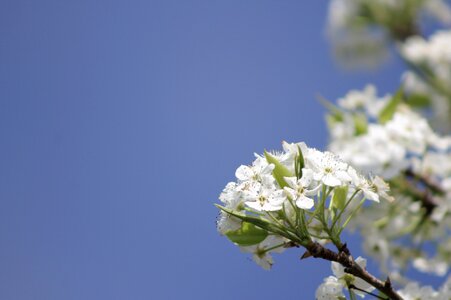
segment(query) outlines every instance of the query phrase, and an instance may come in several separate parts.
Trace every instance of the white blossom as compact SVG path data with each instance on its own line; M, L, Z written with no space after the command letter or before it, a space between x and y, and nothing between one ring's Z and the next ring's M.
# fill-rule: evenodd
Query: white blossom
M248 166L242 165L237 169L235 174L238 180L242 181L257 180L261 180L265 177L269 177L274 167L274 165L269 164L263 157L256 155L256 158L252 165L253 166Z
M219 197L220 200L222 201L226 208L231 209L237 211L241 211L240 205L242 205L243 201L242 196L242 192L235 182L229 182L224 189ZM217 228L220 233L224 234L228 231L233 230L237 230L241 225L241 221L235 217L232 216L222 211L221 210L217 223Z
M363 280L359 278L344 272L344 267L340 264L336 262L332 262L331 265L332 271L335 277L337 277L339 281L343 286L343 287L347 288L348 284L352 284L360 289L368 292L372 292L375 288L371 285ZM359 256L355 261L362 269L366 269L366 259ZM363 292L356 290L353 291L358 295L364 298L365 294ZM352 282L346 282L350 280L350 278Z
M312 189L309 189L312 183L313 179L313 171L308 169L303 168L303 175L299 180L295 177L284 177L289 186L284 188L285 190L298 207L302 209L308 209L312 208L314 204L314 200L307 196L312 196L316 194L320 186L318 185Z
M276 253L280 253L284 251L283 243L285 242L285 239L273 235L269 235L265 240L260 243L256 245L248 246L244 247L240 247L241 251L247 253L253 253L253 260L260 266L265 270L269 270L273 264L273 259L270 253L272 252ZM272 248L279 245L283 245L276 248Z
M317 288L316 293L315 295L317 300L329 300L346 299L344 294L343 291L343 287L336 277L332 276L328 276L330 277L325 278L323 283Z
M350 176L354 185L358 190L362 191L366 199L372 200L378 202L379 202L379 196L375 191L375 189L369 181L355 170L354 168L350 167L348 169L348 173Z
M286 197L282 189L269 188L266 186L257 182L253 182L248 189L244 192L244 196L245 204L250 207L258 211L276 211L282 209L283 204L286 199Z
M444 261L436 259L427 259L423 257L418 257L413 260L413 266L418 270L424 273L428 273L437 275L438 276L443 276L447 273L448 269L448 263Z
M351 177L349 175L347 171L348 165L340 160L339 158L330 152L310 151L308 157L311 167L313 171L313 178L318 181L320 181L327 186L334 187L338 186L343 185L351 181Z

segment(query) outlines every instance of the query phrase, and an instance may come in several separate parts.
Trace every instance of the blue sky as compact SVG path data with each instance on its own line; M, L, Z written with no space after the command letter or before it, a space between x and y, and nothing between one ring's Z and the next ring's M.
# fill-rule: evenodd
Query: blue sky
M324 31L327 7L326 1L135 1L44 1L5 0L0 3L0 134L1 138L0 173L0 299L219 299L312 299L317 286L329 273L329 263L310 260L299 262L300 250L291 250L275 259L277 264L270 273L261 269L215 230L217 210L213 205L224 185L232 179L237 166L252 161L254 152L280 148L281 141L303 141L312 146L324 149L327 139L323 109L314 98L318 93L333 100L350 90L373 82L383 94L397 88L403 65L395 58L376 71L345 72L334 61ZM349 237L357 255L361 253L355 237Z

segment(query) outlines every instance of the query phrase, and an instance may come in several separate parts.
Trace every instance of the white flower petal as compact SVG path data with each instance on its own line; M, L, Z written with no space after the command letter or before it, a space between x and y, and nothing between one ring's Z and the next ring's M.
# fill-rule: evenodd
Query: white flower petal
M312 208L314 205L314 200L305 196L302 196L296 200L296 204L299 208L307 210Z
M342 184L341 181L331 174L327 174L322 178L322 182L326 185L332 187L340 186Z
M331 268L334 275L335 276L338 278L339 278L343 277L345 273L344 271L344 267L340 264L337 262L332 262L331 264Z
M251 168L247 166L243 165L242 165L236 170L235 174L236 178L242 181L250 180L249 179L253 177L253 172Z

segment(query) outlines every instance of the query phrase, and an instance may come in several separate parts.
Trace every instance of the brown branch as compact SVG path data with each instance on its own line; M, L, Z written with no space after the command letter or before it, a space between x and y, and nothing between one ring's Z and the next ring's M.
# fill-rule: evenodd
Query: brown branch
M311 256L339 263L345 268L345 272L353 275L363 280L377 289L386 295L391 300L403 300L399 294L392 287L389 277L385 282L378 279L367 271L367 270L360 267L354 260L345 244L343 246L341 250L337 253L331 250L316 242L309 242L305 247Z
M442 195L445 193L441 186L428 177L420 175L415 173L412 170L408 169L403 172L407 178L412 180L416 180L424 185L427 188L423 191L421 191L415 186L409 187L416 193L418 198L421 202L422 207L425 208L425 217L427 218L432 212L439 204L432 196L432 193Z
M410 169L408 169L404 171L404 173L407 177L415 179L421 182L422 183L433 192L441 195L445 194L445 192L441 186L436 182L430 178L426 176L418 174L417 174Z
M411 22L412 23L403 23L397 24L391 28L389 28L390 35L391 35L394 40L401 42L405 42L409 37L416 36L422 36L421 32L417 25L415 23Z

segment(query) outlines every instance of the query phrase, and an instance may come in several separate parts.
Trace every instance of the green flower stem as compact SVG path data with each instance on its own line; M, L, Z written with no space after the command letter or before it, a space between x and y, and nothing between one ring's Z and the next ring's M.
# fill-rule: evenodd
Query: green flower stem
M341 243L340 234L334 234L334 233L330 228L326 227L324 228L329 237L329 238L338 250L341 249L341 248L343 244Z
M275 224L275 225L281 229L285 230L289 228L285 228L287 227L283 225L285 224L280 223L280 221L273 216L270 212L266 212L266 214Z
M323 224L326 223L325 216L325 202L327 198L326 191L327 187L325 186L323 186L321 193L321 197L320 202L318 207L319 211L319 219Z
M353 210L340 229L338 233L339 236L341 233L347 225L354 215L361 207L363 204L365 200L365 198L363 198L357 207Z
M300 231L305 235L307 239L310 239L310 234L307 227L305 217L305 212L303 209L300 213L300 222L299 227L300 225Z
M283 216L285 220L286 220L289 225L289 227L295 231L296 231L296 225L292 223L287 213L286 214L285 204L283 204L282 209Z
M348 286L348 290L350 298L350 300L356 300L356 297L354 293L350 287L351 286Z
M290 204L295 212L296 215L295 226L293 227L298 228L299 224L300 215L298 207L294 204L292 199L288 196L287 198Z
M264 251L265 253L278 248L281 247L286 246L287 243L283 243L276 245L272 247L270 247L266 249L264 249Z
M244 210L251 213L262 216L265 214L263 213L250 208L246 207L244 207Z
M311 236L317 239L325 240L329 240L331 238L328 236L322 236L310 233Z
M285 226L278 221L275 217L270 214L272 213L267 212L267 216L271 217L269 218L276 224L274 224L278 230L279 231L273 231L273 232L285 237L290 240L294 242L298 243L302 245L306 242L301 238L303 237L299 237L297 233L292 229Z
M321 197L319 205L319 210L318 219L322 225L323 226L323 230L327 233L328 237L336 247L338 249L342 248L342 244L340 239L339 234L334 234L333 229L329 228L328 223L325 216L325 202L327 198L330 194L333 189L332 187L328 192L326 186L323 186L322 192L321 193Z
M360 190L358 188L352 195L349 199L345 204L343 208L338 215L337 215L332 224L331 228L332 232L336 224L340 219L342 215L346 209L347 207L351 202Z
M293 226L286 213L285 208L283 206L283 210L285 217L290 225L294 228L293 229L297 231L301 238L306 239L304 238L310 239L305 220L305 212L303 209L301 215L301 209L300 209L294 204L292 199L288 196L287 198L290 204L295 212L296 216L295 225Z

